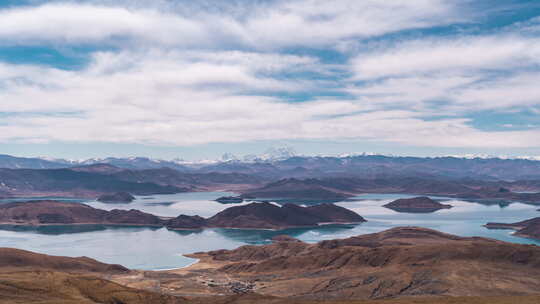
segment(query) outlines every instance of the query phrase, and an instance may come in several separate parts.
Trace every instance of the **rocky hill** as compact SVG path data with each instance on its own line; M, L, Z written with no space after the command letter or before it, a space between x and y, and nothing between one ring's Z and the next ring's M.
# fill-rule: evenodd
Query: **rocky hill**
M434 212L441 209L448 209L453 207L450 205L440 203L427 197L414 197L416 198L400 199L396 200L382 206L398 212L413 213L429 213Z
M391 304L534 304L539 302L540 270L540 246L522 245L475 237L459 237L424 228L402 227L377 233L310 244L285 236L274 237L272 244L260 246L243 246L233 250L221 250L189 255L201 259L199 263L187 268L167 271L143 271L129 270L121 266L102 263L86 257L75 258L44 255L16 249L0 248L0 302L8 304L22 303L89 304L105 303L110 304L181 304L368 304L386 303Z
M187 229L194 228L194 225L201 225L197 228L211 227L232 228L273 229L279 229L291 227L305 227L316 226L322 223L358 223L366 220L354 212L342 207L331 204L324 204L307 207L291 204L279 206L269 203L252 203L247 205L230 207L209 218L204 220L199 217L196 218L183 215L175 219L169 221L166 225L172 229Z
M338 240L324 241L314 244L287 241L261 246L243 246L234 250L222 250L191 255L204 261L205 265L216 263L216 273L224 272L232 278L243 281L256 282L254 292L270 296L285 296L318 299L376 299L413 296L511 296L537 294L540 283L540 246L522 245L476 237L470 238L460 237L422 228L404 227L391 229L383 232Z
M77 224L98 224L121 225L137 225L162 226L162 220L156 216L136 210L120 210L116 209L109 211L94 208L84 204L53 201L31 201L27 202L20 202L0 204L0 223L4 224L25 225Z
M8 248L0 248L0 269L15 268L19 269L26 268L61 271L68 272L94 272L114 274L125 273L131 272L130 270L120 265L106 264L87 257L71 258L73 257L63 257L46 255L18 249Z
M86 257L75 258L45 255L22 250L7 248L0 248L0 303L5 304L37 303L50 304L92 304L101 303L116 304L120 303L129 304L145 304L149 303L164 304L178 304L187 302L184 298L172 296L145 290L130 288L108 280L112 276L122 275L130 276L134 272L122 266L102 263Z
M327 223L357 223L366 221L362 217L350 210L330 204L325 204L307 207L290 204L281 207L268 203L252 203L248 205L238 206L228 208L207 219L197 216L182 215L171 219L165 219L133 209L129 210L116 209L109 211L94 208L84 204L53 201L30 201L0 204L0 224L21 225L68 225L91 224L123 225L164 226L170 229L186 230L217 227L224 228L280 229L290 227L307 227Z

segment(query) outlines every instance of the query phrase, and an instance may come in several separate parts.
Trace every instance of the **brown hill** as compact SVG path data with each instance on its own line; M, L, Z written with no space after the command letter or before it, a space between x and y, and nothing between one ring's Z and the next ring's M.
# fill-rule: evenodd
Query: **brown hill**
M462 238L427 229L409 227L392 229L384 232L340 240L324 241L317 244L306 244L289 237L276 237L272 245L258 246L244 246L232 251L224 250L197 254L201 262L187 269L155 272L130 271L121 266L101 263L88 258L70 258L44 255L16 249L0 248L0 304L120 304L180 304L363 304L535 304L540 302L538 288L540 259L537 246L513 244L481 238ZM221 290L225 287L235 290L249 284L256 293L245 293L229 296L215 296L213 289ZM192 291L195 286L206 291L198 295ZM191 299L186 299L178 294L190 294ZM137 287L127 287L126 283ZM452 297L464 294L469 296Z
M516 230L515 235L529 238L540 239L540 217L532 219L510 224L498 223L488 223L484 226L489 229L511 229Z
M117 209L109 211L94 208L84 204L53 201L31 201L27 202L19 202L3 204L0 205L0 223L6 224L27 225L62 224L99 224L122 225L162 225L162 220L156 216L136 210L119 210Z
M63 272L38 270L40 271L25 271L5 273L0 273L0 303L5 304L105 304L174 304L187 303L185 299L150 291L130 288L96 276L81 274L72 274Z
M199 217L191 217L183 215L169 221L166 225L171 229L184 229L210 227L233 228L274 229L280 229L290 227L301 227L316 226L322 223L358 223L366 220L354 212L342 207L331 204L324 204L307 207L291 204L279 206L269 203L252 203L247 205L230 207L205 220Z
M64 304L78 304L103 303L116 304L120 303L131 304L143 304L150 303L173 304L186 302L181 298L162 295L158 293L134 289L111 282L103 278L118 275L131 275L131 271L123 266L107 264L85 257L75 258L45 255L17 249L7 248L0 248L0 303L5 304L17 303Z
M352 194L326 184L317 179L308 179L302 180L294 178L289 178L270 183L261 188L253 189L242 194L245 196L260 198L291 198L314 199L344 199L353 195Z
M64 304L89 304L99 303L116 304L120 303L129 304L145 304L149 303L168 304L176 304L186 302L183 298L164 295L158 293L130 288L104 279L112 276L123 275L131 276L136 273L122 266L102 263L87 257L77 257L77 258L46 255L12 248L0 248L0 303L5 304L17 303Z
M116 209L109 211L94 208L85 204L54 201L31 201L10 203L0 205L0 224L25 225L67 225L90 224L125 225L165 226L171 229L199 229L212 227L231 228L278 229L278 228L316 226L322 223L355 223L365 221L361 216L345 208L329 204L306 207L288 204L281 207L268 203L254 203L247 205L231 207L207 219L197 216L181 215L172 219L162 219L156 216L133 209L129 210Z
M115 265L102 263L87 257L80 257L76 258L46 255L18 249L8 248L0 248L0 269L5 270L9 268L16 268L20 270L22 268L27 268L47 270L53 270L67 272L93 272L113 274L126 273L130 271L130 270L120 265Z
M398 212L413 213L429 213L434 212L441 209L448 209L453 207L450 205L440 203L427 197L416 197L414 198L404 199L400 199L396 200L382 206Z
M536 304L540 303L540 296L534 296L486 297L475 297L471 296L467 297L415 297L395 299L361 300L310 300L294 298L283 298L259 295L257 294L245 294L225 297L218 297L194 299L188 303L199 304L251 304L255 303L260 304Z
M277 242L262 246L244 246L234 250L224 250L192 255L207 264L215 263L220 267L215 273L224 272L233 279L256 283L253 291L266 295L324 299L336 298L363 299L414 296L511 296L537 294L540 283L540 246L514 244L483 238L467 238L450 235L423 228L407 227L391 229L380 233L364 235L341 240L324 241L316 244L309 244L298 242Z

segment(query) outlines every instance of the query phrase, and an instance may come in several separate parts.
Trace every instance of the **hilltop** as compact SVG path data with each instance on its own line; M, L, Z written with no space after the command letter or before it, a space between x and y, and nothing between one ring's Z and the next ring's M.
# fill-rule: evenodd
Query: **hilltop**
M362 235L345 239L332 240L311 244L301 242L279 241L263 246L243 246L234 250L221 250L190 255L201 260L206 265L214 265L215 269L210 266L208 275L224 273L236 280L255 283L253 291L264 295L308 298L313 299L370 299L415 296L511 296L537 294L540 283L540 246L522 245L475 237L469 238L455 236L424 228L403 227L372 234Z

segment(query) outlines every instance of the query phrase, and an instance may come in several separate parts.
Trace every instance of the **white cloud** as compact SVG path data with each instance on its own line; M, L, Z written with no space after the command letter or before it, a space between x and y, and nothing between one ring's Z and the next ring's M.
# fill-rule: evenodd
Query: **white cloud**
M238 15L232 9L209 12L202 9L196 10L193 5L187 5L183 11L181 5L174 11L166 12L151 6L146 8L138 6L129 8L88 3L52 3L31 7L22 7L0 10L0 39L4 39L4 43L34 44L39 43L60 43L77 44L106 43L118 46L124 45L130 41L145 45L153 45L157 44L180 47L222 47L226 45L243 45L258 49L270 49L292 46L301 46L328 45L347 38L375 36L406 29L419 28L459 21L455 6L441 0L396 0L392 1L372 0L360 1L351 0L329 1L315 0L294 1L278 1L267 4L249 5L250 10Z
M111 7L88 5L66 4L45 4L41 6L33 7L12 8L0 11L0 37L10 40L3 43L12 42L25 44L41 42L74 43L93 43L108 39L127 37L137 37L141 39L165 44L178 43L186 45L209 42L208 30L203 28L200 23L178 16L147 10L134 11L119 7Z
M351 86L348 90L366 102L373 104L394 106L426 111L425 115L434 115L433 109L445 115L461 115L469 111L506 109L513 107L527 107L540 105L540 90L537 84L540 74L540 39L513 33L503 33L498 36L472 36L417 40L398 43L383 49L377 48L360 54L351 60L351 65L357 85Z
M252 53L239 54L229 52L206 54L155 51L143 54L121 53L99 53L85 71L62 71L51 68L8 65L0 65L0 82L9 89L0 92L0 111L21 113L3 121L4 140L43 138L49 140L82 141L142 142L180 145L223 141L238 141L268 138L285 138L304 121L320 115L340 115L359 110L359 106L347 101L323 101L295 104L284 103L277 98L254 95L243 95L244 91L253 89L291 91L309 89L311 84L278 80L259 75L261 71L272 71L298 68L302 69L318 63L309 58L295 56L259 55ZM49 115L74 111L76 115Z
M245 89L256 86L271 90L306 90L297 84L274 79L268 83L258 70L286 69L291 67L306 68L320 64L308 58L300 57L258 56L252 53L223 53L199 54L198 58L213 58L205 63L203 73L197 70L201 65L190 52L184 56L180 52L148 53L124 53L99 53L94 58L94 62L83 71L60 71L52 68L3 65L0 69L0 79L10 78L9 90L0 92L0 111L19 112L19 115L5 118L0 126L0 141L42 142L46 141L138 143L168 145L190 145L214 142L237 142L258 140L305 139L359 139L395 142L411 145L429 146L502 147L521 147L534 145L537 141L531 140L539 135L539 131L483 132L470 127L466 119L451 119L426 121L421 118L422 113L408 110L377 110L364 106L360 101L327 99L300 103L287 103L275 97L241 94ZM226 70L220 65L233 66L233 74ZM292 62L287 68L278 64L286 61ZM212 83L208 88L200 85Z
M512 35L508 36L473 37L450 37L442 39L429 39L410 41L360 54L351 61L355 74L355 79L370 79L417 74L422 74L458 71L463 72L473 72L479 69L493 70L514 68L540 64L540 39Z
M113 1L57 2L36 6L0 10L0 44L61 45L83 44L116 47L115 51L92 52L89 64L80 70L70 71L35 65L0 64L0 112L17 113L3 118L0 124L0 141L44 142L48 141L144 143L166 145L190 145L217 142L237 142L258 140L307 139L361 139L421 146L493 148L540 146L538 130L490 132L475 129L463 114L476 110L534 106L539 104L540 96L537 86L540 45L538 39L513 32L499 35L445 38L383 43L384 48L353 49L347 47L351 40L384 35L402 30L435 26L468 19L467 13L456 9L457 2L433 0L397 0L335 1L304 0L294 1L252 2L247 9L228 3L213 11L204 10L194 4L168 10L155 6L145 6L146 0L126 8ZM295 46L334 48L358 53L349 65L325 64L315 57L279 53L281 49ZM286 102L283 94L307 95L326 90L344 91L357 97L350 99L317 98L306 102ZM426 119L434 115L453 118ZM350 71L355 76L343 79Z

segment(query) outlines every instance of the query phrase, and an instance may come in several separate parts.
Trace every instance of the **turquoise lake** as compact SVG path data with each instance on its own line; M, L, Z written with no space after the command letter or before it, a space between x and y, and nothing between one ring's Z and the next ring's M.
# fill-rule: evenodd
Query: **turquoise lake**
M366 194L336 204L353 210L369 221L359 225L335 225L304 229L289 229L278 231L264 230L208 229L200 231L171 231L164 228L129 227L115 227L99 225L24 227L0 226L0 247L13 247L47 254L67 256L87 256L104 262L121 264L129 268L150 270L180 268L195 261L182 255L188 253L220 249L232 249L245 244L267 244L274 235L287 234L307 242L316 242L322 240L348 237L361 234L376 232L399 226L421 226L463 236L482 236L512 242L540 245L540 241L512 236L512 230L489 230L481 226L488 222L515 222L540 216L539 207L520 203L506 203L488 204L437 197L433 197L455 207L427 214L399 213L381 206L397 198L413 197L409 195L379 194ZM180 214L210 216L233 205L225 205L213 201L215 198L233 194L224 192L200 192L140 197L130 204L105 204L94 201L74 199L63 199L77 203L82 202L101 209L136 209L162 216L176 216Z

